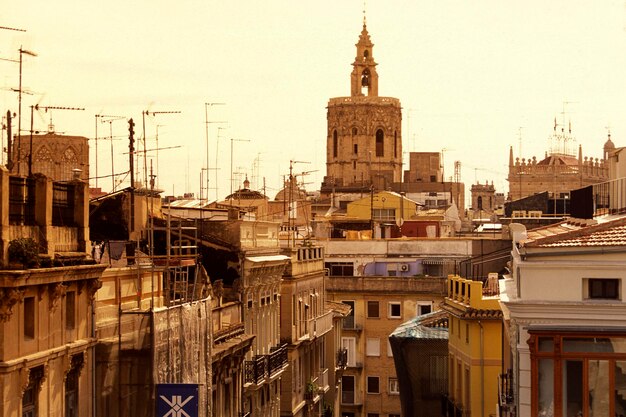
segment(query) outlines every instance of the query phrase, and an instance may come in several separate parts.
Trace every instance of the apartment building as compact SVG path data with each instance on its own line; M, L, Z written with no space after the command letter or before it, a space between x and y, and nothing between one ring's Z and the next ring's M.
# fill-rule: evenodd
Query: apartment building
M447 416L461 415L466 416L495 416L497 411L498 393L498 378L502 369L502 313L499 303L498 275L493 273L485 283L454 276L447 277L447 294L441 308L449 314L448 363L448 375Z
M27 178L10 175L4 167L0 167L0 402L0 416L29 416L44 415L93 416L95 343L93 315L95 294L100 286L104 266L94 264L89 257L88 204L88 186L82 181L56 182L42 175Z
M326 304L326 295L324 267L324 255L321 247L312 244L282 249L282 254L289 257L289 262L283 275L280 304L281 322L281 341L287 344L288 360L290 366L286 369L281 387L281 416L318 416L331 408L335 398L328 376L334 371L335 354L328 355L327 345L334 346L333 329L334 310Z
M571 221L552 226L527 231L523 226L515 227L511 272L502 285L500 297L508 335L505 360L506 380L510 389L500 402L503 416L617 416L626 414L626 374L624 370L626 361L626 332L624 328L626 309L624 294L626 238L626 220L621 216L604 215L596 218L589 226Z

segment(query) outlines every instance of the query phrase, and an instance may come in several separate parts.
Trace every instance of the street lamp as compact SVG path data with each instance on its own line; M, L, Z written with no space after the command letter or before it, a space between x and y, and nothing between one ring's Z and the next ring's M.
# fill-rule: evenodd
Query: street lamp
M21 112L22 90L22 69L23 55L25 54L34 57L38 55L31 51L23 49L21 46L19 49L19 78L18 101L18 139L19 137L17 153L18 171L18 175L20 170L21 148Z

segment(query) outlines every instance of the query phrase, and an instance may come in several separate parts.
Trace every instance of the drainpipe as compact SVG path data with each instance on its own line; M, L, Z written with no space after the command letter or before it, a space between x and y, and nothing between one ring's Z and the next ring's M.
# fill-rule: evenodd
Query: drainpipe
M480 328L480 360L481 382L481 416L485 415L484 391L484 328L480 320L478 320L478 324Z
M95 356L96 352L96 346L92 346L91 358L91 365L92 373L91 371L92 395L92 417L96 417L96 360ZM96 302L94 293L94 297L91 302L91 334L92 342L96 337L96 332L95 328L96 322L95 316L96 316L95 310Z

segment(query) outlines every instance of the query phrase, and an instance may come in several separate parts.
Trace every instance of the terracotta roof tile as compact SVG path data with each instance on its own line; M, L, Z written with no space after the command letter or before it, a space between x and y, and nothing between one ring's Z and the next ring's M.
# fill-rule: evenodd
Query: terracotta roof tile
M626 217L621 219L571 230L567 232L540 237L537 234L532 241L525 242L524 246L529 247L555 247L608 246L626 246Z

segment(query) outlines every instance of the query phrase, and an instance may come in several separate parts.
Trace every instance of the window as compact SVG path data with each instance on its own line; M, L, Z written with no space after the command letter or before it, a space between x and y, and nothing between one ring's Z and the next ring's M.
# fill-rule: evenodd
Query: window
M353 163L353 169L356 170L356 160L354 160Z
M370 318L379 318L379 302L377 301L367 301L367 317Z
M355 404L355 376L347 376L345 375L341 377L341 403L346 404Z
M75 291L70 291L66 293L65 303L66 305L66 319L65 317L66 324L66 330L73 330L75 327L75 312L76 314L75 305Z
M351 307L351 309L350 314L343 318L343 328L346 329L354 329L355 327L355 302L353 301L343 301L341 302Z
M376 156L379 157L383 157L384 155L384 133L382 129L378 129L376 132Z
M29 339L34 339L35 335L35 302L34 297L24 297L24 338Z
M466 323L465 326L465 342L468 343L469 343L469 339L470 333L469 323Z
M416 315L418 316L431 313L432 311L432 302L428 301L429 302L421 302L417 301Z
M397 158L398 154L397 143L397 132L394 131L394 158Z
M44 371L43 366L38 366L29 370L29 376L28 385L25 390L22 397L22 417L34 417L38 416L38 396L43 378Z
M354 144L353 147L353 152L356 156L358 153L358 144Z
M625 410L626 402L621 393L626 374L626 337L620 335L604 334L600 332L590 332L586 334L558 334L530 330L529 345L531 349L532 367L531 382L533 389L533 415L543 415L553 411L555 415L572 416L580 415L599 416L608 415L607 410Z
M79 369L73 367L68 373L65 380L65 417L78 417L78 398L79 376Z
M380 339L378 338L367 338L366 341L366 355L369 356L380 356Z
M395 221L395 209L373 209L372 212L373 219L377 221Z
M338 154L338 137L337 132L335 129L333 132L333 157L335 157L336 158Z
M325 268L329 270L330 276L353 276L354 268L352 262L325 262Z
M401 303L399 302L389 302L388 307L389 305L389 310L388 314L389 318L401 318Z
M388 393L391 394L399 394L399 386L398 379L396 378L392 378L390 377L388 381Z
M375 376L367 376L367 393L370 394L376 394L380 393L379 381L379 377Z
M341 341L342 348L346 349L347 353L347 366L352 367L356 366L355 355L356 357L356 338L352 337L342 337L342 343Z
M620 279L588 279L588 299L613 299L615 300L620 299L620 294L619 287Z
M379 417L379 414L377 413L367 413L367 417Z

